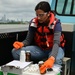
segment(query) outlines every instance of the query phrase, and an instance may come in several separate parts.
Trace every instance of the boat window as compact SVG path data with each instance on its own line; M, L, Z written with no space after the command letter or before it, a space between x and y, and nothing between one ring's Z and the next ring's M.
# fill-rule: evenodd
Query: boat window
M55 9L56 14L64 16L75 16L75 0L56 0Z

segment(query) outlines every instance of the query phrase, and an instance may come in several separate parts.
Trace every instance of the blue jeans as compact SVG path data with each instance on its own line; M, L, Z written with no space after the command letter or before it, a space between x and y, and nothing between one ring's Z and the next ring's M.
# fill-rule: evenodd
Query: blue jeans
M51 50L43 50L37 46L27 46L20 49L16 50L15 51L15 47L14 49L13 47L12 54L15 60L19 60L20 58L20 51L23 50L27 51L28 49L31 53L31 60L33 61L37 61L38 60L39 61L45 59L43 58L48 58L50 53L51 53ZM62 48L60 46L59 49L56 59L55 63L60 64L62 64L62 60L64 56L64 52Z

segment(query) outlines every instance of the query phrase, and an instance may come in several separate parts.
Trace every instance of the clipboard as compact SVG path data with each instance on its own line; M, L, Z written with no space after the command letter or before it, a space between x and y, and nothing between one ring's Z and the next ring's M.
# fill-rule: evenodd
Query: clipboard
M10 62L2 66L1 65L1 70L4 72L16 74L20 74L23 75L21 74L25 71L24 70L26 67L31 65L33 63L31 62L23 62L16 60L14 60Z

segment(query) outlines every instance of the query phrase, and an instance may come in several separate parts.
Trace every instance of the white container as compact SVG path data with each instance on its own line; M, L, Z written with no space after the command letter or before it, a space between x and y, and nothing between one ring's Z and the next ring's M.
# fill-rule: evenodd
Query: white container
M25 62L26 58L26 55L24 50L21 50L20 55L20 60L21 62Z

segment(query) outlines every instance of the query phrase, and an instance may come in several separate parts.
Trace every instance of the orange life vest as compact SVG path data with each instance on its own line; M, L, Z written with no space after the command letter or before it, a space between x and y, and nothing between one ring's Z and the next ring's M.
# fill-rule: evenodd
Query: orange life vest
M54 28L56 24L57 20L58 19L54 18L54 14L51 13L51 16L50 21L48 26L46 25L41 25L43 26L39 25L38 24L38 19L36 18L33 19L33 21L35 24L36 29L37 29L35 34L35 38L34 38L36 45L37 45L44 50L45 48L45 50L49 49L53 47L53 43L54 33ZM65 41L63 43L63 40L64 36L61 36L60 38L60 42L61 42L60 46L64 46L66 44L64 43Z

